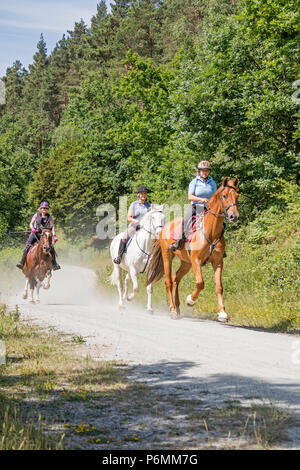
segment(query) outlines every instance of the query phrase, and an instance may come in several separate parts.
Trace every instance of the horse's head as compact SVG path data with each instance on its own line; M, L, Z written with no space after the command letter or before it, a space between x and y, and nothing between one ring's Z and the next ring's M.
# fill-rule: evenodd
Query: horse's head
M165 216L163 210L164 212L165 205L151 204L151 208L150 210L141 221L141 226L142 226L147 230L157 239L162 229L165 224Z
M41 239L41 250L45 253L49 253L51 249L52 241L52 230L48 229L44 229L42 230Z
M220 194L222 206L225 215L229 223L233 223L239 221L239 214L237 206L238 202L238 194L237 192L238 178L232 181L227 178L224 178Z

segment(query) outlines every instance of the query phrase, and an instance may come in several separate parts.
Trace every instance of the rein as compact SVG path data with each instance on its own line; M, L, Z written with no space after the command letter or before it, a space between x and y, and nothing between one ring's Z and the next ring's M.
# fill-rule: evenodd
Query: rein
M152 215L154 212L163 213L163 211L159 210L156 210L152 211L148 214L150 214L150 219L152 225ZM152 234L152 233L151 229L150 231L148 230L143 226L140 228L144 230L148 233ZM163 225L158 225L157 228L160 227L161 227L162 229Z
M41 237L39 241L37 237L35 234L34 234L38 242L40 241L41 245L40 246L42 251L44 248L42 236ZM47 253L48 255L48 252Z
M227 219L227 213L229 208L238 205L235 203L233 203L229 205L226 207L224 205L222 194L223 191L227 188L233 189L235 191L237 190L232 186L226 186L221 190L220 194L220 198L223 210L223 214L215 213L212 211L206 206L205 205L207 212L208 212L217 217L226 217Z

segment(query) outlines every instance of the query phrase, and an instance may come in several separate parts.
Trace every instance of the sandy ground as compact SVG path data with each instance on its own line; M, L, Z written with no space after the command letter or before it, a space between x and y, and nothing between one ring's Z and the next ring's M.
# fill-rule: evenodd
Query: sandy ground
M23 317L39 324L53 326L62 331L76 335L83 336L89 345L93 345L94 354L101 360L120 360L131 366L130 371L130 378L135 381L140 381L158 390L160 394L174 398L201 399L202 406L209 408L222 405L230 400L238 400L243 405L247 405L254 400L282 407L295 413L298 423L289 429L288 440L282 447L291 448L300 448L300 338L294 335L278 334L221 324L212 321L183 318L176 321L170 319L167 311L157 311L152 315L146 312L143 307L131 303L126 310L119 311L117 301L117 294L95 291L96 276L92 270L65 265L62 270L54 273L50 291L41 290L41 304L30 304L22 299L22 288L13 294L13 285L3 298L11 306L18 305ZM20 280L23 273L18 273Z

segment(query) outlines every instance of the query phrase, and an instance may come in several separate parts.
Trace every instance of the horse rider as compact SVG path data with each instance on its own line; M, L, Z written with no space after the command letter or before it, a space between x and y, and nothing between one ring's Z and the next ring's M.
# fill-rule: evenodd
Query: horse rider
M196 177L190 182L188 192L188 198L191 202L190 206L185 215L182 223L181 232L177 241L170 245L171 250L174 252L183 248L185 242L189 232L189 228L191 228L191 222L195 216L199 217L205 209L205 205L217 190L217 186L214 180L209 176L211 169L210 161L202 161L198 164Z
M140 227L139 223L143 216L151 209L151 204L147 200L148 194L148 190L146 186L142 185L138 187L137 192L138 199L136 201L132 202L129 208L127 216L127 221L130 223L127 229L124 233L119 245L118 256L112 261L116 264L120 264L128 241Z
M31 233L27 241L25 249L23 253L21 261L16 265L18 268L23 269L29 249L37 242L39 241L42 233L42 229L45 228L52 230L53 239L54 243L58 240L55 233L54 223L52 218L49 212L49 203L46 201L44 201L40 204L39 211L34 214L32 218L30 223ZM56 260L56 255L55 250L52 244L50 252L52 256L52 260L53 270L57 270L61 268L60 267Z

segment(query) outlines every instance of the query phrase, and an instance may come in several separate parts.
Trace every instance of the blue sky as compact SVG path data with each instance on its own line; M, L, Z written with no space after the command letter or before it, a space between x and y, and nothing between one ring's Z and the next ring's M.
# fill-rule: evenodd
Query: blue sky
M64 33L73 28L75 21L80 21L81 17L89 26L91 17L97 12L97 4L101 0L0 0L0 77L5 75L6 68L12 65L16 60L20 60L26 68L31 62L42 32L46 41L48 54L51 52ZM108 6L113 0L105 0Z

